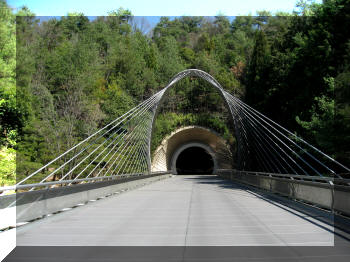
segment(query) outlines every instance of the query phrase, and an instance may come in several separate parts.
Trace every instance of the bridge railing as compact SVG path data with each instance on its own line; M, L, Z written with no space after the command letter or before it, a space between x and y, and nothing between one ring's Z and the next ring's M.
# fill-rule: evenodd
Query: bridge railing
M0 197L0 231L18 225L51 215L52 214L73 208L77 206L84 205L89 202L93 201L126 191L133 188L137 187L159 180L164 179L170 176L171 172L156 172L149 174L124 174L115 176L81 179L79 183L74 180L75 184L53 188L49 186L72 182L68 180L64 181L56 181L46 183L44 189L41 184L31 184L17 186L21 189L26 189L36 187L37 190L21 192L16 194L7 195Z
M330 210L331 212L335 212L350 216L350 179L346 179L334 177L307 176L291 174L281 174L261 172L242 171L231 169L221 169L216 172L221 177L234 181L252 186L274 193L282 195L294 200L298 200Z
M24 190L34 188L38 189L49 188L52 186L56 185L65 186L77 184L82 184L101 181L117 179L120 179L130 177L140 177L147 176L147 174L140 173L137 173L133 174L123 174L108 176L95 177L78 179L64 180L55 181L42 183L37 183L29 184L17 185L2 187L1 189L5 191L10 191ZM151 175L160 175L168 173L169 172L152 172Z

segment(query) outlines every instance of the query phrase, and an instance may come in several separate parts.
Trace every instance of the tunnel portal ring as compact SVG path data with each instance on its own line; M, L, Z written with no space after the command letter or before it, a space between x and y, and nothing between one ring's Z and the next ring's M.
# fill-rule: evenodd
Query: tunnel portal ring
M181 146L176 150L171 159L171 169L173 174L177 174L177 172L176 163L179 156L185 149L192 147L199 147L203 149L212 157L213 163L213 174L216 174L216 171L218 167L217 161L215 153L210 146L207 145L203 143L195 142L189 142L191 143L187 143Z

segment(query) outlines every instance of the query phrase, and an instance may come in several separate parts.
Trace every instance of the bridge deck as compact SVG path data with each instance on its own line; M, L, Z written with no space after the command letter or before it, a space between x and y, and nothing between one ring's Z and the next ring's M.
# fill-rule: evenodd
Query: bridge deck
M333 245L334 241L332 226L323 223L314 218L299 212L231 182L223 180L215 176L177 176L130 191L82 206L22 227L17 230L17 245L50 245L61 246L80 245L107 246L111 245L132 246L144 245L149 246L194 246L241 245L245 246L260 245Z

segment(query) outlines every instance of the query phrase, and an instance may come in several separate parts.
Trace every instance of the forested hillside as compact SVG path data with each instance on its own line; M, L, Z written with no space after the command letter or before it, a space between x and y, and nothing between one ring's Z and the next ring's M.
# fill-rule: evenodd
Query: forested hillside
M294 131L317 147L346 165L350 164L350 0L328 0L321 4L308 5L301 1L299 13L271 15L267 12L260 12L258 16L235 17L231 22L226 16L206 17L180 17L173 19L162 17L151 33L145 34L141 25L136 22L131 11L120 8L104 17L89 18L77 13L58 18L38 18L25 7L15 13L1 0L0 5L0 139L1 146L0 165L0 185L14 183L14 152L17 152L17 172L23 175L29 174L50 160L164 87L173 75L187 68L202 69L216 78L225 89L289 129ZM194 78L183 79L172 91L158 118L152 145L153 151L164 136L181 125L197 124L207 126L221 133L230 144L234 146L234 136L223 101L217 92L202 80Z

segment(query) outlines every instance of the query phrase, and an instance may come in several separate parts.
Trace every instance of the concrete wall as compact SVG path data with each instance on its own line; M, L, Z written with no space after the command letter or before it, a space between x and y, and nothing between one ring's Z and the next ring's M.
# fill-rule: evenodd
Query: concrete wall
M175 166L176 160L181 151L192 146L198 146L203 148L212 156L214 163L214 173L216 169L231 169L232 167L233 159L231 151L223 138L213 130L198 126L187 126L178 129L165 138L153 154L151 170L153 172L171 170L176 174L176 170Z

